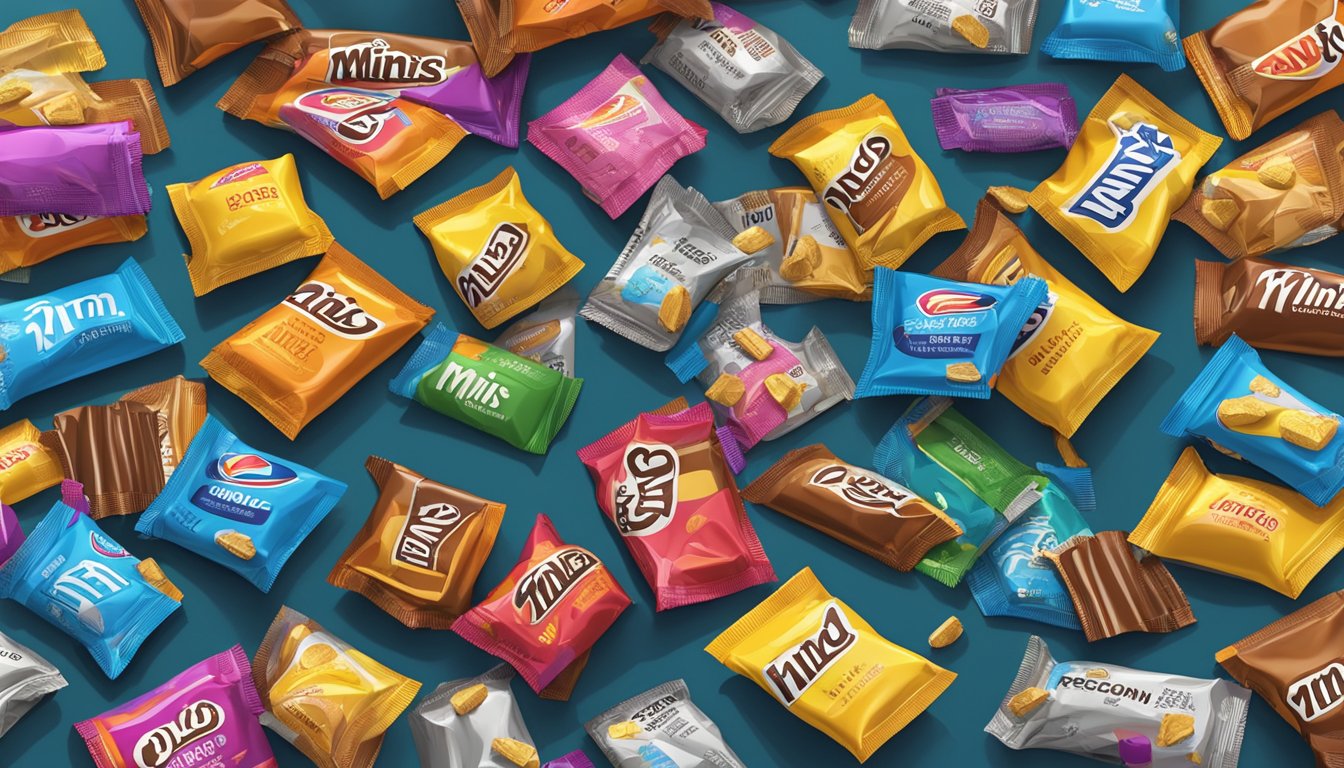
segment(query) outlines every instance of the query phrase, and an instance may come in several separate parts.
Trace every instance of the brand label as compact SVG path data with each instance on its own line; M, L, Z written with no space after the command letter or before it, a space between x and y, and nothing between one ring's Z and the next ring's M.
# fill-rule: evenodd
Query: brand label
M411 509L396 540L392 555L395 561L426 569L435 569L439 551L444 543L449 539L467 517L458 506L445 501L419 500L418 493L412 500Z
M1213 512L1221 513L1257 526L1266 533L1272 533L1280 526L1280 522L1274 513L1255 504L1250 504L1230 497L1222 497L1209 504L1208 509ZM1253 497L1247 496L1253 501L1258 501Z
M372 153L386 145L403 129L411 124L411 120L397 105L395 96L387 93L349 88L330 88L302 94L290 105L281 109L281 118L296 129L314 122L346 144L358 147L362 153ZM306 118L301 124L293 114L295 110Z
M814 634L776 657L761 671L775 697L786 706L790 706L801 696L856 643L858 636L838 603L830 600L823 609L822 621Z
M277 463L255 453L224 453L213 463L206 466L206 477L232 485L253 488L275 488L293 483L298 480L297 473L285 465Z
M615 94L594 110L577 125L581 129L588 130L608 126L632 119L648 119L658 123L656 112L648 107L639 94L635 78L621 86Z
M496 371L491 371L482 376L472 368L461 365L457 360L449 359L443 368L434 385L435 390L446 392L470 407L474 405L497 410L510 396L509 388L496 380Z
M1124 683L1107 679L1093 678L1082 676L1062 676L1059 682L1059 687L1065 689L1072 689L1098 693L1113 697L1125 698L1144 705L1149 704L1152 699L1152 692L1126 685Z
M678 493L679 455L673 447L663 444L632 443L626 448L622 462L626 478L615 487L613 503L616 525L623 536L645 536L659 532L670 523L675 513Z
M817 470L809 480L810 484L827 490L854 506L901 516L899 510L918 497L911 491L883 477L846 464L837 463L824 466Z
M172 721L145 733L136 743L133 753L138 768L161 768L169 763L174 754L183 747L215 732L223 726L226 718L224 710L214 702L202 700L185 706Z
M1321 20L1252 62L1252 70L1262 77L1281 80L1312 80L1321 78L1332 72L1338 64L1344 51L1344 28L1337 19L1338 7L1337 1L1328 16Z
M289 485L300 480L293 469L253 453L226 453L205 467L205 477L218 483L208 483L199 487L191 497L191 502L200 509L218 517L245 524L260 525L268 521L274 510L272 500L264 491Z
M1305 722L1311 722L1331 712L1344 703L1344 664L1334 662L1323 668L1294 682L1288 687L1286 700L1295 713Z
M37 444L29 443L25 443L14 448L0 455L0 471L8 470L36 454L40 449Z
M78 325L84 322L104 318L120 318L125 314L118 308L116 298L112 293L105 293L89 294L56 305L45 297L25 306L24 332L33 337L36 351L42 353L54 348L57 343L76 331Z
M1058 301L1058 294L1052 290L1047 293L1046 301L1035 308L1015 339L1010 351L1009 358L1015 357L1017 353L1039 335L1044 329L1054 311Z
M932 317L946 315L986 312L995 306L997 299L989 294L945 289L935 289L926 292L919 296L916 302L918 309L926 316Z
M1289 268L1276 268L1263 271L1257 276L1255 288L1261 291L1257 301L1253 300L1258 310L1271 309L1277 313L1334 314L1344 312L1344 293L1338 285L1324 285L1307 271Z
M530 239L526 225L504 222L497 225L490 234L484 247L457 276L457 287L467 305L475 308L493 297L503 283L523 262Z
M370 336L380 331L385 324L362 308L355 297L343 293L321 281L311 280L298 288L284 300L282 304L316 321L329 330L345 338L358 339Z
M448 73L446 57L438 55L418 55L395 49L385 39L376 38L370 41L344 46L332 46L329 50L326 80L332 83L372 82L423 85L433 85L444 81Z
M106 598L118 593L130 585L129 581L105 563L84 559L62 572L50 585L51 597L68 608L80 621L96 631L101 632L103 628L102 616L93 606Z
M845 215L856 232L861 234L874 224L901 200L912 183L915 169L912 158L895 158L893 140L876 129L860 141L843 171L829 181L822 195L822 202Z
M599 565L597 558L586 550L571 546L560 548L532 567L522 576L514 589L513 606L521 613L526 612L530 624L535 625L541 622L573 589L579 582Z
M1180 163L1183 155L1175 149L1172 139L1152 124L1140 122L1128 129L1121 129L1111 122L1112 132L1116 134L1111 156L1078 196L1069 202L1064 210L1070 215L1091 220L1112 232L1122 231L1129 226L1142 203L1169 173Z
M210 185L211 189L241 181L258 176L269 174L265 166L257 162L252 162L239 165L230 170Z
M19 215L14 218L22 233L32 238L42 238L63 233L89 224L101 218L96 216L82 216L54 213Z

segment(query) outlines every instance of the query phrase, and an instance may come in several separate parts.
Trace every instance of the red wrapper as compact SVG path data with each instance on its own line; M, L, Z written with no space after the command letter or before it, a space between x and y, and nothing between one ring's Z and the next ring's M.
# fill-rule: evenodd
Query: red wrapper
M603 438L577 452L595 481L598 505L619 531L642 573L655 592L657 611L709 601L777 578L751 524L714 427L713 414L707 401L692 408L666 414L666 409L643 414Z

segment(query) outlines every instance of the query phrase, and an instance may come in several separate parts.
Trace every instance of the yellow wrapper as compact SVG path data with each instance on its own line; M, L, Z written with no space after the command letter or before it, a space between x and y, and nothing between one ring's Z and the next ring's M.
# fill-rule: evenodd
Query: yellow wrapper
M414 223L430 241L441 268L464 303L484 328L493 328L533 306L562 286L583 268L584 263L561 245L548 222L524 197L517 172L509 166L494 179L415 216Z
M107 64L104 54L83 17L77 10L70 9L30 17L15 23L0 32L0 72L23 68L51 74L99 70Z
M871 301L873 275L872 270L862 267L811 190L803 187L787 187L769 190L769 196L778 215L778 224L784 239L782 253L785 260L791 255L803 237L811 236L817 242L819 258L805 278L789 281L791 286L811 294L857 301Z
M194 294L199 297L220 286L298 259L325 253L334 240L323 219L307 207L292 153L272 160L241 163L222 170L193 183L168 185L167 190L180 225L189 240L191 251L185 258Z
M1156 555L1253 581L1296 599L1316 574L1344 548L1344 493L1324 507L1316 507L1307 498L1284 487L1254 479L1209 473L1193 447L1186 447L1144 517L1128 538L1131 543Z
M809 180L836 227L864 267L900 267L927 239L940 232L965 228L964 220L948 207L933 173L915 152L885 101L871 94L846 108L817 113L801 120L769 146L770 154L792 161Z
M367 768L374 764L386 730L410 704L421 684L382 665L325 631L318 623L287 607L282 607L262 642L253 661L253 678L266 710L263 721L322 768Z
M0 73L0 93L18 91L27 93L23 98L7 100L0 105L0 127L9 124L20 126L70 125L130 120L140 135L142 152L153 155L170 147L171 141L151 85L144 79L111 80L88 83L79 74L69 73L48 74L28 69L20 69Z
M41 432L28 420L22 420L0 430L0 502L12 505L61 482L62 478L62 469L58 458L40 442Z
M1128 290L1148 267L1173 214L1192 192L1196 173L1221 145L1221 138L1204 132L1168 107L1126 75L1121 75L1088 116L1062 166L1030 194L1030 205L1102 271L1121 292Z
M1070 438L1091 412L1153 345L1160 333L1132 324L1115 315L1058 272L1030 245L1022 231L988 198L979 204L974 225L965 243L931 274L955 280L1004 285L1030 274L1048 281L1048 303L1038 308L1020 334L994 386L1032 418Z
M830 595L809 568L805 568L711 642L705 650L731 670L756 682L799 718L833 738L863 762L912 719L929 707L956 678L956 674L886 640L844 603Z

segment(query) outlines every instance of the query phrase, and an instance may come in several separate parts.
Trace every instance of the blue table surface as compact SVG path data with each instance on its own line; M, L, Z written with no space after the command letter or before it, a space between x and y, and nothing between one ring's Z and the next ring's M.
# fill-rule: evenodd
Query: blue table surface
M252 654L281 604L302 610L355 647L432 688L441 681L474 675L496 662L450 632L408 630L362 597L328 586L325 575L365 519L377 492L361 465L372 452L508 505L503 529L475 590L481 596L508 572L538 512L550 514L564 537L599 555L637 602L598 643L571 702L542 702L517 681L515 690L544 760L580 747L598 757L581 724L616 702L674 677L685 677L695 698L750 766L844 766L855 762L842 748L796 719L747 679L735 676L702 651L707 642L775 588L767 584L706 604L655 614L651 592L593 498L592 485L574 451L640 412L681 394L699 400L698 387L677 385L659 356L580 320L577 365L586 382L574 413L545 458L527 455L391 394L386 385L412 351L408 344L290 442L242 401L208 381L210 410L249 443L349 482L346 497L295 554L269 594L175 545L136 538L133 518L104 521L105 530L140 556L155 556L186 594L183 608L156 630L119 680L108 681L82 647L14 602L0 602L0 628L59 665L71 685L29 713L0 743L0 765L27 768L91 762L71 725L148 690L203 657L239 642ZM182 345L22 400L2 420L28 418L47 429L52 413L82 404L109 402L130 389L180 373L202 379L198 362L212 346L287 295L316 261L296 262L193 299L181 254L186 244L163 191L166 184L196 180L232 163L296 154L308 200L343 244L460 330L484 334L452 291L411 218L416 213L491 178L512 163L528 195L587 266L572 283L584 294L601 278L636 224L644 199L614 222L581 194L575 180L528 144L515 151L469 137L440 165L389 201L303 138L224 115L213 105L261 46L233 53L170 89L162 89L142 23L130 0L25 0L0 4L0 27L29 15L79 5L107 53L108 66L88 79L149 77L172 135L172 148L143 164L155 197L148 236L138 242L77 251L37 267L30 286L0 285L0 300L17 300L111 271L129 256L140 261L187 334ZM1229 577L1173 565L1200 621L1174 634L1125 636L1089 645L1079 634L1017 619L983 619L966 588L948 589L919 574L901 574L762 507L749 512L778 574L784 579L806 566L889 639L924 652L928 633L952 613L967 625L963 640L929 656L960 675L945 695L868 761L873 766L985 765L1048 768L1086 764L1083 758L1048 752L1014 753L981 732L1015 673L1029 633L1042 634L1060 659L1093 659L1194 676L1216 676L1215 651L1341 585L1344 559L1326 567L1298 601ZM1155 67L1051 60L1038 52L1012 57L857 51L846 46L853 1L742 0L741 9L787 38L827 74L795 114L848 105L871 91L886 99L956 210L968 220L987 185L1033 186L1061 163L1063 150L1017 155L964 154L939 150L927 105L935 87L1064 81L1084 114L1124 70L1202 128L1226 135L1192 70L1166 74ZM1100 507L1090 519L1094 530L1128 529L1140 518L1183 446L1157 431L1161 418L1212 353L1194 344L1191 315L1194 260L1219 255L1184 225L1172 224L1148 272L1122 296L1078 252L1033 213L1021 222L1038 249L1079 285L1123 317L1163 333L1151 351L1087 420L1074 443L1095 468ZM795 168L765 151L784 125L742 136L661 72L644 69L678 111L709 129L708 148L676 164L673 175L714 199L804 181ZM524 120L535 118L572 94L621 51L637 61L654 40L642 23L560 45L536 54L523 106ZM911 399L895 396L842 404L787 437L755 448L742 478L752 479L791 448L822 442L851 463L869 463L874 445ZM297 14L311 27L367 29L467 39L453 1L291 0ZM823 329L856 380L866 358L870 324L867 305L832 302L766 310L766 322L785 338L800 338L814 324ZM1047 431L998 395L957 405L1024 461L1057 460ZM1252 705L1241 765L1311 765L1310 752L1291 729L1257 698ZM1310 395L1341 409L1337 360L1267 352L1269 366ZM1209 170L1310 116L1344 102L1343 90L1298 108L1244 142L1225 142ZM388 731L379 766L417 765L405 716ZM1209 26L1241 3L1185 0L1183 34ZM961 242L962 233L940 235L917 253L906 268L927 272ZM1341 268L1337 239L1286 255L1293 263ZM51 490L17 505L24 528L35 525L57 496ZM1063 1L1043 0L1036 42L1053 28ZM304 765L304 757L271 733L280 765ZM1214 468L1254 475L1253 469L1219 457Z

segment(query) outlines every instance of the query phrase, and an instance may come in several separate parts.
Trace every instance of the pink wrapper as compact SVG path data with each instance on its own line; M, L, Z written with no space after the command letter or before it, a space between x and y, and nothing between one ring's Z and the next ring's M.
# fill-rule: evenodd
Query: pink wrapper
M113 216L146 214L150 209L150 194L141 168L142 151L140 137L130 121L72 126L37 126L0 129L0 216L59 213L74 216Z
M8 505L0 504L0 565L4 564L14 553L25 540L25 536L19 524L14 510Z
M576 750L546 763L541 768L596 768L594 764L586 755L582 750Z
M253 683L249 659L239 645L189 667L162 685L118 707L75 725L98 768L118 768L130 766L213 768L277 768L277 763L257 717L264 709Z
M615 220L658 181L676 161L706 146L706 130L677 113L631 60L620 54L598 77L549 113L529 123L528 141L572 174L581 184L584 192Z

